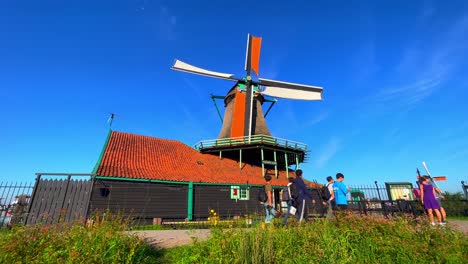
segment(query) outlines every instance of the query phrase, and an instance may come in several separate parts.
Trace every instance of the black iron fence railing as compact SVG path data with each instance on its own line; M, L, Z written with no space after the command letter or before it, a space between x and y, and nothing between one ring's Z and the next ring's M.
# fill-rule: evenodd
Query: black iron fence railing
M88 217L89 206L91 202L92 180L94 175L88 174L39 174L36 183L0 182L0 227L5 227L15 224L33 224L39 222L54 223L58 221L72 221ZM387 217L401 213L411 214L415 216L424 214L424 210L418 198L411 188L403 187L401 189L397 186L390 190L387 185L380 185L376 183L372 185L350 185L350 191L347 196L349 204L349 209L362 214L375 214ZM122 199L115 195L108 195L103 206L114 211L124 211L128 213L127 218L138 219L142 217L138 211L126 206L130 199L136 199L135 194L143 194L138 196L139 201L132 201L138 204L145 204L143 211L153 211L153 203L145 202L150 200L152 193L147 191L148 186L131 185L125 187L129 197ZM448 216L468 216L468 199L452 199L442 200L442 204L446 211ZM310 209L312 215L322 216L327 212L321 203L319 189L312 189L315 202ZM195 199L193 204L198 209L200 200ZM205 219L205 216L194 216L194 220ZM236 214L230 215L219 215L223 218L230 218ZM118 186L113 186L113 192L118 194ZM70 214L63 214L64 209ZM278 209L281 210L281 204Z
M33 191L34 183L28 182L0 182L0 228L3 227L9 226L14 223L23 223L24 219L23 218L29 204L31 196Z

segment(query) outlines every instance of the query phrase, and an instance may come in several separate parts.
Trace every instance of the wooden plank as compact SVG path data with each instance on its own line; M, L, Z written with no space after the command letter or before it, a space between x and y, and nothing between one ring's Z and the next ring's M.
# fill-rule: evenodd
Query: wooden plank
M55 180L50 181L49 184L48 196L46 200L46 205L45 210L43 213L43 217L44 215L43 221L48 224L52 224L53 222L54 216L55 210L54 212L55 207L56 197L57 195L56 190L59 184L60 184L59 181Z
M87 206L89 198L90 198L89 195L92 189L93 181L91 180L89 180L85 182L84 183L82 194L79 201L80 201L80 220L84 221L86 217Z
M70 206L69 204L70 211L67 219L70 224L79 218L79 215L77 215L77 209L79 202L80 197L83 186L83 181L81 180L77 180L75 181L74 182L74 192L71 200L70 201Z
M71 180L69 184L68 193L67 191L67 196L65 204L66 209L65 220L67 223L71 223L71 222L73 218L73 202L74 204L76 194L78 191L79 184L78 183L76 180Z
M51 190L50 186L52 181L47 179L43 181L44 186L43 187L43 191L42 189L43 195L41 200L41 204L39 208L38 215L36 223L42 223L45 217L44 213L46 212L48 204L48 200L51 195Z
M42 194L41 190L43 186L43 181L41 180L37 183L36 188L36 196L32 202L31 206L30 215L28 219L28 224L35 224L38 216L37 213L39 209L42 199Z
M63 179L62 179L56 188L55 201L54 221L54 223L59 223L57 222L61 221L62 208L62 204L64 197L65 199L67 184L67 180Z
M82 221L83 216L82 209L83 205L82 204L82 200L86 191L86 181L81 181L80 186L80 190L75 200L76 200L74 208L74 220L75 222L80 221Z

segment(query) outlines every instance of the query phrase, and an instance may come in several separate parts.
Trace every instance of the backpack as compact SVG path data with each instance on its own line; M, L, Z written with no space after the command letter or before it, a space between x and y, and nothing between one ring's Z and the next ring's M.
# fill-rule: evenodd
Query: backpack
M264 187L260 189L258 195L258 200L263 203L265 203L268 199L268 197Z
M289 186L291 197L291 199L294 200L298 198L299 196L299 194L295 183L293 183Z
M323 201L327 201L331 198L331 194L328 187L330 185L328 184L326 185L324 185L321 189L321 197Z
M282 191L282 195L281 197L282 201L287 201L291 200L290 189L288 185L287 187L285 187Z

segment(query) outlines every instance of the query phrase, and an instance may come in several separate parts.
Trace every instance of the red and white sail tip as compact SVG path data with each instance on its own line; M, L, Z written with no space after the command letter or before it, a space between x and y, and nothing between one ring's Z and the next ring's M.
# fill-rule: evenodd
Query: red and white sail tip
M260 37L256 37L249 34L248 33L247 42L246 52L245 67L246 72L247 70L247 75L251 77L251 73L252 69L255 72L256 76L259 76L259 65L260 53L262 38Z

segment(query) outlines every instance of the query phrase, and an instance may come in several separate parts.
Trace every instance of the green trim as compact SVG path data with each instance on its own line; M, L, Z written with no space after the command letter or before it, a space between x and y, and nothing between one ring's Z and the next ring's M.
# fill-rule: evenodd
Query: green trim
M191 183L189 182L168 181L162 180L157 180L139 179L129 178L117 177L97 176L96 179L99 180L109 180L130 181L137 182L158 183L162 183L175 184L188 185ZM233 185L243 187L261 187L265 185L261 184L250 184L228 183L207 183L197 182L193 182L192 181L193 185L208 186L231 186ZM286 186L271 186L274 188L283 188Z
M215 106L218 114L220 118L222 124L223 122L223 118L220 111L218 107L215 99L223 99L226 97L222 96L215 96L212 94L210 95Z
M160 183L164 183L179 184L186 185L190 183L186 182L170 181L161 180L157 180L141 179L130 178L118 177L97 176L96 179L101 180L113 180L128 181L141 182Z
M193 220L193 182L189 182L188 187L188 192L187 209L187 217L189 221Z
M104 155L112 133L112 129L110 128L104 145L100 155L96 164L93 169L92 174L96 174L97 170L98 170L99 166L101 163Z

